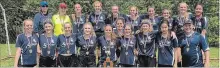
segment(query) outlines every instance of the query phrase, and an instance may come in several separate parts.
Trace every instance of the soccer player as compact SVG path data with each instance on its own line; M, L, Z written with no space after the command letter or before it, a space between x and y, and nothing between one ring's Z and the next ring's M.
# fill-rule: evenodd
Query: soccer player
M158 32L153 31L153 27L150 22L150 21L151 20L146 19L142 20L142 21L140 25L140 32L136 34L137 41L137 45L136 47L138 51L138 61L139 67L155 67L156 65L156 50L157 48L156 43L155 39L156 41L156 33Z
M101 54L100 65L103 65L104 61L106 61L106 58L109 57L110 59L110 61L112 61L114 65L113 65L114 67L117 63L115 62L117 62L117 58L118 58L116 54L117 44L116 45L117 41L117 37L115 33L114 34L113 29L111 25L109 24L105 26L104 29L104 33L105 31L104 35L99 37L97 43L98 41L99 47L101 50Z
M171 30L169 30L169 25L168 27L169 21L165 21L161 23L160 26L160 31L157 35L156 44L157 42L158 48L158 67L170 67L177 66L177 54L176 56L177 51L176 50L178 49L176 49L178 46L178 41L176 37L174 38L172 37L175 37L171 35Z
M207 42L203 36L199 33L193 30L194 26L193 27L193 22L191 20L187 20L184 24L183 29L184 27L184 37L182 38L180 38L179 44L180 46L178 47L181 53L182 57L182 66L185 67L209 67L209 47ZM204 52L205 58L205 62L203 65L203 59L202 52Z
M45 23L44 21L44 28L45 32L44 33L39 35L39 44L40 48L38 48L40 52L37 52L40 54L39 65L41 67L55 67L56 65L56 56L57 42L57 38L53 33L53 25L50 21L46 21Z
M138 8L135 6L131 6L129 10L128 21L126 23L132 24L132 28L134 28L134 32L135 32L139 29L140 23L141 18L140 17L138 13Z
M76 42L77 38L76 40L76 35L72 33L72 27L71 23L65 23L64 26L64 34L59 35L58 38L57 42L58 54L58 59L59 59L58 61L60 66L63 67L77 67L77 65L76 61L78 60L77 55L77 49Z
M77 40L77 44L80 48L80 55L78 56L80 61L80 66L83 67L96 67L96 58L97 60L96 56L96 52L95 51L97 46L96 35L93 28L91 23L85 23L83 26L83 33L82 35L77 37L78 41Z
M49 13L48 9L49 5L48 7L48 2L44 1L41 1L40 4L40 12L35 15L34 18L34 32L39 34L39 35L43 33L44 31L44 22L47 20L51 20L52 16L52 15L53 14Z
M59 5L59 9L58 13L52 16L52 22L54 25L54 33L56 36L60 36L59 35L64 33L64 29L63 25L66 23L71 23L71 21L68 15L66 14L67 10L67 5L64 3L60 3Z
M126 24L125 27L123 35L122 39L121 37L119 43L120 49L120 53L119 62L120 66L125 67L134 67L136 63L135 64L136 55L137 57L137 52L135 48L136 44L136 38L132 33L132 26L130 24Z
M33 21L29 19L27 19L23 21L24 27L24 33L18 35L16 41L16 53L15 57L14 66L15 68L20 67L34 67L37 63L37 49L38 41L38 37L37 35L33 33Z
M86 22L86 17L82 12L82 8L80 4L75 4L74 7L75 12L76 13L72 14L72 19L73 23L72 21L73 27L73 33L77 34L78 36L82 34L83 30L83 28L82 28L84 23Z
M107 17L107 16L102 10L102 3L99 1L95 1L93 5L95 10L95 11L90 14L89 18L89 22L91 22L93 26L97 37L101 36L102 35L104 30L103 26L105 25L105 20Z

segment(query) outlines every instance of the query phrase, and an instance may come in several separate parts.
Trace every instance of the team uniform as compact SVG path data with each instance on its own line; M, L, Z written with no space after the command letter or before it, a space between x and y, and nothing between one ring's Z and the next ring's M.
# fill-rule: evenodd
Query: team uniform
M150 32L148 33L144 33L146 34L142 33L136 34L137 42L137 47L136 47L138 51L138 63L140 67L155 67L156 65L156 57L155 59L156 55L156 50L157 46L156 45L156 40L155 42L156 38L156 32Z
M104 13L103 12L99 14L95 14L94 12L90 14L89 18L89 22L91 22L93 26L97 37L101 36L102 35L103 35L104 28L105 22L106 17L107 19L107 15Z
M98 39L98 44L101 50L101 54L100 61L99 60L100 65L103 65L103 62L107 59L105 58L110 57L110 60L114 63L114 67L117 61L117 57L116 52L117 46L116 42L117 44L117 39L113 40L106 40L105 36L103 35L104 36L100 36Z
M129 21L128 20L128 17L126 15L122 14L118 14L118 17L114 18L113 19L113 15L112 15L106 19L105 20L105 24L109 24L112 25L113 28L116 28L116 22L117 18L121 17L124 18L125 22Z
M77 20L73 21L72 25L73 23L73 33L77 34L77 36L81 35L83 32L83 26L85 22L86 24L86 16L84 15L79 16L81 17L75 17L76 19Z
M178 47L178 42L177 38L169 37L171 38L167 39L161 36L163 35L159 34L157 36L156 42L157 40L158 50L158 67L172 67L174 64L174 48Z
M44 23L46 20L50 20L52 18L52 14L51 13L43 14L41 13L43 12L41 12L37 13L34 17L34 32L39 34L39 35L43 33L44 32L44 28L43 25L44 27Z
M16 48L21 48L21 54L19 58L18 65L18 67L34 67L37 63L37 46L39 41L38 40L38 36L34 34L33 34L29 37L25 36L25 35L23 32L21 35L20 33L17 37L16 44Z
M54 34L52 37L46 37L46 35L45 34L41 34L39 37L39 43L41 51L40 59L39 64L40 67L55 67L56 65L56 54L57 42L57 38Z
M139 15L138 18L136 20L132 20L130 16L131 15L126 15L128 16L128 20L129 21L125 22L131 24L133 29L134 29L134 33L135 32L140 28L141 21L141 17Z
M204 52L209 50L209 48L208 44L203 36L197 32L195 32L190 36L184 36L184 38L181 38L181 40L179 44L180 45L179 47L181 48L182 60L182 66L185 67L202 67L204 66L203 62L202 49Z
M70 36L65 36L64 34L60 34L62 35L59 35L57 42L58 52L58 61L60 66L63 67L76 67L78 66L76 62L77 62L78 58L77 57L77 51L76 40L76 36L77 35L73 34Z
M195 18L197 17L192 17L192 20L195 27L195 31L198 31L196 32L201 33L203 29L208 29L208 21L207 17L203 17L198 19Z
M80 63L79 61L80 67L96 67L96 53L95 52L97 44L96 41L96 37L95 36L91 36L90 39L84 39L84 35L79 36L77 37L78 39L77 44L80 48L80 52L78 58L79 56Z
M120 53L119 62L120 66L125 67L132 67L136 64L135 61L136 58L134 54L134 50L136 45L136 37L132 36L132 38L128 39L130 38L123 38L125 37L120 38L119 44L120 48Z
M54 26L54 32L55 36L59 36L59 35L64 33L64 29L63 25L66 23L71 23L71 21L68 15L62 16L58 15L60 14L56 14L52 16L52 22Z

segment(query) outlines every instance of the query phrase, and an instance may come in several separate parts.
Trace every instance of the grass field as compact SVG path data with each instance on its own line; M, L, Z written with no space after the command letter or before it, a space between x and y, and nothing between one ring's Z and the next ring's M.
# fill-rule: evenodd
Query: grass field
M8 49L6 45L4 44L0 44L0 67L13 67L14 62L14 58L8 58L3 60L1 59L5 58L9 56L7 50ZM216 59L219 59L219 49L216 47L211 47L210 50L210 58L212 58L210 59L215 58L215 60L211 60L210 63L210 66L213 67L219 67L219 60ZM13 44L14 45L10 45L11 47L11 51L13 57L15 54L15 45Z

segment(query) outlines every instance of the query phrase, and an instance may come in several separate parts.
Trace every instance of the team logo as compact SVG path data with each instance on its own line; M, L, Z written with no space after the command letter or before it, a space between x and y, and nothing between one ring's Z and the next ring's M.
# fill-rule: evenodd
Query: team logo
M61 47L65 47L67 45L63 42L61 46Z
M47 46L45 42L43 45L43 48L46 48Z

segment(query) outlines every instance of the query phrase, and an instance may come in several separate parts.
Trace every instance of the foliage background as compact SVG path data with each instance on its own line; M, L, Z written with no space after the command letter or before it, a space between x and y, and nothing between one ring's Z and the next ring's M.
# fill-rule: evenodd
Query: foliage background
M172 10L172 15L176 15L177 13L177 9L178 3L182 2L186 2L189 6L189 7L188 11L194 13L194 5L195 7L196 3L200 3L204 4L204 15L208 17L209 19L208 39L210 46L218 46L219 37L218 36L219 32L218 27L219 27L218 18L219 20L218 13L219 15L218 8L218 2L220 1L214 0L99 0L103 2L103 7L104 11L109 12L111 11L111 6L114 5L119 5L121 13L128 14L128 8L133 5L138 7L139 9L139 13L141 14L145 14L148 6L154 6L156 9L156 13L161 16L161 12L163 8L167 8ZM22 33L22 21L25 19L29 18L33 18L35 13L39 12L39 2L42 0L1 0L0 3L2 4L6 11L6 13L8 24L8 28L10 36L10 43L14 43L17 35L20 33ZM67 3L68 7L68 13L69 15L75 12L74 11L73 5L76 3L80 3L82 5L83 9L83 13L88 13L92 11L93 11L92 4L95 0L45 0L49 2L49 11L54 14L55 13L57 13L57 10L59 3L63 2ZM6 39L5 32L3 18L2 14L0 16L0 27L3 27L1 28L0 29L0 43L4 43L6 42L5 37ZM0 13L2 13L2 11L1 9Z
M188 11L194 13L194 7L196 3L200 3L204 4L204 15L208 17L209 19L208 34L208 41L210 46L212 46L211 51L211 58L215 58L219 59L219 51L218 49L219 41L219 1L215 0L99 0L103 3L103 7L104 11L109 12L111 11L111 6L114 5L118 5L120 8L120 12L124 14L128 14L128 8L133 5L138 7L139 9L139 13L142 14L146 14L148 5L149 6L154 6L156 10L157 15L161 15L161 12L163 8L167 8L171 10L172 10L172 15L176 15L177 13L177 7L180 2L186 2L189 6ZM39 12L39 4L41 0L0 0L0 2L3 6L5 8L7 19L8 27L12 53L14 56L15 50L13 43L14 45L16 38L18 34L22 33L22 22L24 19L31 18L33 19L34 15L38 12ZM94 10L92 7L92 2L93 4L94 0L45 0L49 2L49 11L54 14L57 13L57 9L60 2L66 2L68 6L68 13L69 15L75 12L72 11L74 10L73 5L77 3L80 3L83 8L83 13L88 13ZM0 14L0 59L0 67L3 66L13 66L13 58L5 59L7 60L3 60L1 59L8 56L5 43L6 43L6 39L4 26L4 22L2 14ZM219 66L219 64L218 60L213 59L215 60L211 60L211 66ZM2 10L0 10L0 13L2 13Z

